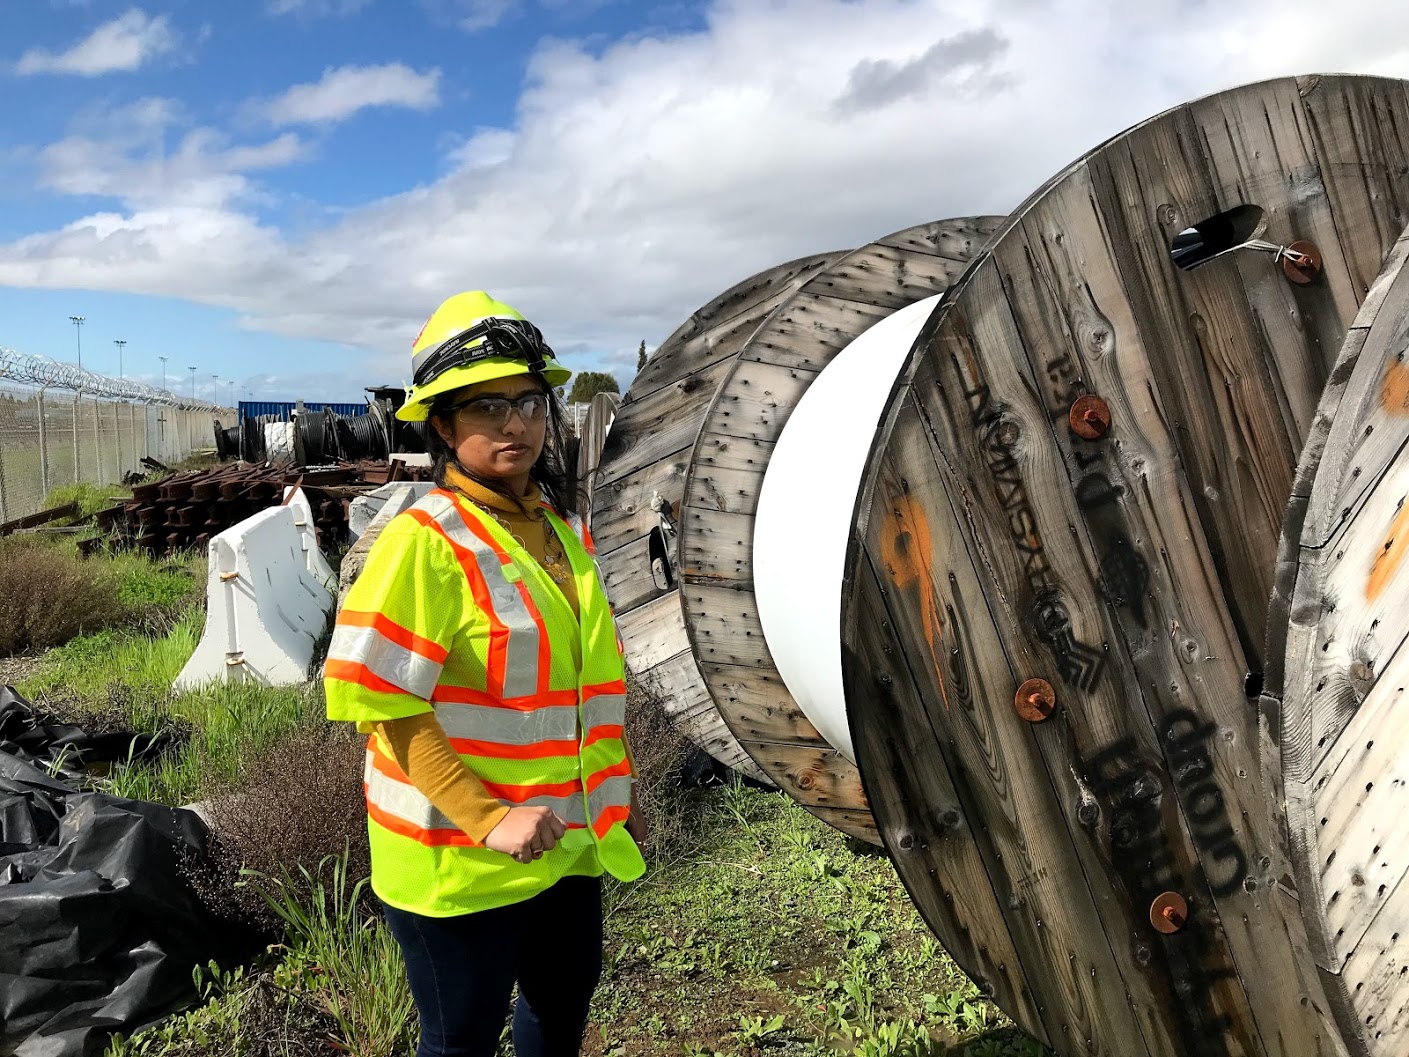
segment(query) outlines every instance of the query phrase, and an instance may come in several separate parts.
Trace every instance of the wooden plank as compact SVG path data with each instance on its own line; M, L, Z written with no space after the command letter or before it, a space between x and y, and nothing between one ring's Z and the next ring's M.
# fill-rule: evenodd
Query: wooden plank
M772 784L742 748L720 719L711 699L705 690L691 653L687 650L659 661L649 668L632 670L641 686L658 700L672 724L702 750L726 766L757 781Z
M752 515L756 512L766 468L726 469L702 464L697 461L692 468L692 478L685 499L688 509L707 514L714 511ZM743 441L749 445L753 441Z
M884 611L881 623L905 666L894 677L914 689L907 701L924 709L912 722L912 752L943 757L969 817L982 820L991 849L984 849L989 875L1030 978L1062 982L1039 996L1049 1034L1075 1041L1077 1052L1116 1054L1175 1053L1165 1038L1145 1032L1151 1006L1168 1005L1136 965L1122 917L1118 952L1107 938L1098 903L1124 901L1109 868L1082 858L1088 843L1073 844L1065 816L1070 805L1072 827L1083 833L1074 811L1081 798L1066 752L1059 775L1065 791L1045 780L1047 767L1038 732L1001 705L1033 668L1034 656L1010 655L1006 617L987 594L968 556L968 540L947 499L948 471L938 463L944 444L934 437L921 407L898 415L892 445L877 467L864 544ZM857 712L853 726L863 776L871 774L873 745L865 729L872 712ZM844 614L844 643L869 634L851 623L863 614ZM1069 733L1054 726L1043 731L1064 748ZM915 394L938 389L928 374L916 384Z
M1377 78L1315 77L1302 79L1301 88L1315 152L1352 278L1359 293L1368 289L1380 271L1386 248L1393 243L1409 221L1409 101L1403 85ZM1367 179L1367 166L1374 174Z
M847 624L860 635L877 637L876 649L865 649L866 656L882 658L876 665L845 664L848 701L866 699L875 703L869 714L874 720L857 743L867 797L885 844L914 903L956 963L1022 1027L1043 1042L1070 1041L1072 1032L1061 1033L1063 1007L1046 999L1056 981L1027 975L1028 964L1011 929L999 889L988 873L994 857L985 820L972 814L956 789L956 781L941 753L915 751L915 745L933 738L923 707L913 700L914 684L900 672L901 655L890 651L880 587L868 565L856 569L871 590L859 590L850 597L856 615L847 614ZM843 651L862 645L844 641Z
M788 310L797 311L801 304L814 297L830 299L883 309L888 314L946 288L956 280L967 265L967 258L950 258L879 242L855 251L818 274L807 286L808 297L791 301Z
M1409 971L1398 951L1401 933L1409 933L1409 860L1403 791L1409 780L1409 754L1400 719L1409 678L1409 615L1402 604L1409 582L1402 556L1409 543L1409 382L1403 365L1409 345L1409 235L1406 230L1391 251L1352 328L1317 412L1317 440L1302 458L1282 544L1287 566L1281 593L1290 600L1284 634L1269 636L1269 649L1283 654L1280 683L1267 692L1280 714L1279 802L1285 806L1288 844L1311 946L1339 1024L1354 1049L1377 1057L1403 1054L1409 1025Z
M809 292L808 296L796 298L796 303L785 304L766 328L757 335L742 352L740 358L816 372L822 369L859 334L889 314L893 310L857 301L816 295Z
M1202 868L1198 838L1184 816L1182 794L1163 756L1168 736L1186 738L1199 724L1177 715L1166 728L1153 720L1149 687L1129 662L1121 617L1161 623L1153 607L1156 590L1122 578L1116 591L1101 582L1100 569L1112 569L1107 539L1089 540L1088 516L1077 497L1102 513L1120 477L1100 488L1068 479L1067 458L1050 423L1066 405L1054 392L1069 376L1050 367L1059 354L1077 357L1058 315L1034 368L1025 349L1044 316L1033 279L1025 282L1002 261L978 262L916 371L911 388L934 448L947 488L928 501L915 473L906 474L933 539L931 549L953 577L976 568L986 570L981 597L1001 624L992 634L1013 663L1006 699L1026 677L1047 677L1074 709L1069 726L1037 728L1037 758L1005 767L1026 796L1055 796L1061 812L1043 833L1066 843L1099 914L1099 923L1071 933L1086 936L1084 955L1114 957L1149 1047L1162 1038L1178 1053L1260 1053L1244 989L1229 950L1219 941L1227 925L1210 891L1239 885L1226 862ZM1103 347L1121 350L1111 361L1137 369L1141 350L1110 303L1109 270L1099 271L1077 203L1090 192L1071 176L1047 196L1040 230L1067 230L1063 245L1088 268L1095 304L1087 308L1110 328ZM1147 908L1165 889L1182 892L1200 917L1177 944L1153 942ZM876 477L916 444L904 411L897 412ZM1152 482L1168 475L1136 430L1121 430L1120 444L1145 463ZM906 656L929 656L937 651L917 620L914 633L901 638ZM958 524L948 504L962 508L974 540L948 540L942 526ZM953 737L961 717L954 708L934 715L940 742ZM1183 648L1181 639L1148 635L1144 649L1162 656ZM1051 952L1033 951L1029 975L1057 972ZM1005 736L1024 723L1006 707L994 727ZM868 523L891 516L878 484ZM1177 547L1168 536L1186 531L1187 516L1150 542ZM1124 391L1113 394L1113 416L1140 422L1133 408L1118 411ZM1123 1034L1099 1034L1107 1051L1123 1052ZM986 637L971 647L981 665L995 648ZM1119 473L1098 460L1080 480ZM1031 236L1014 246L1014 259L1034 253ZM1060 273L1047 272L1056 289L1070 290ZM1176 1007L1167 1002L1175 992L1188 997ZM1130 942L1148 941L1138 959ZM863 716L851 724L859 736ZM1010 300L1025 310L1015 317ZM1057 847L1047 857L1061 863Z
M715 583L708 584L691 581L681 588L684 620L689 622L689 639L698 659L714 663L776 670L758 615L753 592Z
M842 254L834 252L809 256L763 271L732 287L696 311L659 346L633 380L630 392L637 398L675 384L687 375L709 365L735 357L741 345L772 309L780 294L785 295Z
M575 471L577 502L577 510L582 513L591 529L592 496L599 479L598 468L607 433L620 401L619 394L602 392L595 395L579 431L577 457Z
M686 626L699 656L732 662L701 665L711 693L730 727L767 773L819 817L846 822L847 831L878 843L874 824L854 825L870 816L855 765L839 755L820 753L821 738L784 687L762 639L753 599L752 545L753 519L770 455L792 409L820 370L870 326L897 308L945 290L1001 218L979 217L946 220L905 229L852 253L808 281L760 327L717 394L694 448L684 502L681 548L686 593L694 591L698 603L685 605ZM797 769L782 767L778 749L802 750L831 769L835 796L846 796L841 807L824 806L795 785Z
M27 529L66 517L79 515L79 506L77 502L73 502L13 520L0 525L0 536L8 535L20 530Z
M627 646L625 653L627 665L639 678L660 663L690 649L685 632L678 592L670 592L617 617L618 628Z
M776 669L754 665L744 666L722 663L701 657L698 662L700 671L722 711L727 712L731 727L744 745L792 744L830 751L830 746L793 701Z
M652 506L652 499L659 494L670 505L672 518L677 519L688 466L688 449L666 457L660 458L610 482L598 484L594 491L593 535L600 559L605 562L618 549L640 540L660 526L660 515Z
M645 537L640 537L614 552L608 560L598 560L604 587L615 612L623 615L665 594L670 588L662 586L652 569L650 540Z
M1242 979L1251 1025L1265 1039L1300 1021L1309 1041L1323 1025L1305 1015L1300 988L1268 975L1264 967L1286 959L1302 922L1265 891L1248 856L1280 843L1267 823L1256 755L1256 720L1242 698L1247 663L1239 647L1236 590L1210 560L1209 537L1215 529L1230 538L1237 529L1215 503L1201 510L1183 473L1183 437L1168 425L1167 408L1182 401L1172 391L1194 372L1167 360L1168 349L1152 357L1132 306L1140 299L1128 291L1145 276L1117 273L1114 255L1103 254L1103 222L1115 207L1074 172L1023 219L1024 242L1011 238L994 248L1033 376L1040 384L1066 470L1057 478L1075 493L1091 569L1098 571L1094 594L1079 602L1078 580L1063 579L1075 607L1100 604L1102 593L1119 626L1125 655L1107 640L1108 657L1136 675L1147 715L1128 717L1160 734L1161 769L1172 777L1186 847L1203 871L1226 945L1224 956ZM1108 400L1113 432L1102 441L1085 442L1067 428L1065 410L1086 385ZM1200 747L1203 780L1179 780L1189 772L1188 745L1172 743L1167 732L1187 726L1210 734ZM1273 454L1252 450L1249 459L1271 460L1284 448L1281 437L1269 429L1262 438ZM1130 153L1145 157L1138 132L1131 135ZM1270 574L1272 550L1251 574ZM1255 346L1242 352L1245 363L1260 355ZM1263 404L1265 419L1271 421L1277 408ZM1239 406L1250 412L1251 392Z
M703 511L695 507L686 509L682 518L681 573L683 583L705 583L725 581L743 581L751 568L754 522L752 515L722 511Z
M696 467L717 470L748 470L764 473L770 461L774 446L772 442L755 439L746 439L710 434L701 434L692 453L691 463Z
M732 358L719 360L688 375L679 381L638 398L630 392L619 408L601 454L599 489L660 460L671 458L692 446L711 396L732 365Z
M740 349L772 312L811 276L842 255L831 253L811 256L765 271L731 288L698 311L660 346L637 376L619 408L603 447L594 479L592 521L605 582L623 620L623 635L629 654L655 659L672 644L684 651L688 643L672 641L679 624L651 627L646 616L665 612L659 574L651 576L651 560L664 552L672 588L678 585L678 528L688 455L720 381L729 373ZM681 733L730 766L742 764L746 772L764 782L768 779L751 763L721 721L695 707L710 700L702 688L684 686L695 670L682 662L668 667L673 693L692 704L674 714ZM677 526L675 537L664 531L656 505L663 506ZM648 607L648 613L630 619L633 604Z
M1169 247L1179 231L1218 213L1222 207L1200 146L1203 135L1183 107L1126 134L1119 148L1100 152L1089 164L1103 222L1111 227L1110 251L1129 297L1129 309L1145 343L1164 352L1150 361L1162 413L1175 433L1192 497L1227 594L1243 651L1260 672L1267 602L1272 590L1272 562L1301 439L1284 416L1278 394L1283 387L1269 369L1264 338L1231 253L1191 272L1180 271L1170 260Z
M729 377L727 387L721 390L709 410L709 435L772 441L780 435L792 410L815 378L816 372L800 368L763 363L741 357Z
M1290 283L1261 255L1242 252L1234 257L1249 303L1265 333L1265 346L1274 361L1271 378L1282 385L1279 396L1297 439L1306 437L1327 375L1340 350L1346 321L1354 318L1364 290L1356 290L1336 229L1326 188L1314 155L1309 121L1294 79L1284 78L1190 103L1190 112L1201 133L1220 209L1270 201L1263 239L1282 245L1309 239L1322 255L1322 271L1318 281L1304 286Z

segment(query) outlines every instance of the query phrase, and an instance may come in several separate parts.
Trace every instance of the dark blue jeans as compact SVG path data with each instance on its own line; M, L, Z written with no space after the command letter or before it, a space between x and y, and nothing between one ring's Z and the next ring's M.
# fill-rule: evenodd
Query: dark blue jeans
M513 984L520 985L513 1021L515 1057L577 1057L593 991L601 974L603 932L600 879L568 876L532 899L499 908L448 918L427 917L385 906L386 920L403 953L422 1032L417 1057L493 1057L509 1008Z

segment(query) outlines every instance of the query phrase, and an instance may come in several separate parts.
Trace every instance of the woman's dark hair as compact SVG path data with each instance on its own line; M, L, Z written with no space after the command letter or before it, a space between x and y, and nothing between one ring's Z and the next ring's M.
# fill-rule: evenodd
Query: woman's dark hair
M530 477L539 488L548 504L563 517L576 512L576 491L567 461L570 441L561 399L555 390L541 377L536 378L548 398L546 435L543 449L530 471ZM451 407L459 398L459 391L455 390L435 397L428 410L426 437L427 450L433 460L433 477L438 487L447 488L447 470L453 465L477 483L518 502L502 481L479 477L460 463L454 451L439 434L434 420L438 418L454 432Z

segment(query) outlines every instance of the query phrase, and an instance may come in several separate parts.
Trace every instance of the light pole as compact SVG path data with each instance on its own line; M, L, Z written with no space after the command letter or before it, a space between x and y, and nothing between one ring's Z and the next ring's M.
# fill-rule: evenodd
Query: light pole
M119 375L120 379L125 378L123 367L123 354L127 341L120 339L114 339L113 343L118 348L119 362Z
M233 409L235 400L234 391L236 383L232 380L231 380L227 381L229 406Z
M81 359L81 327L85 321L85 317L80 315L72 315L68 317L76 329L77 353L77 365L81 368L82 364Z
M193 402L196 398L196 375L197 367L191 366L187 368L191 373L191 394Z
M219 374L212 374L212 403L217 406L219 405L218 390L218 386Z
M168 360L168 356L159 356L158 358L162 364L161 373L162 371L162 378L161 387L162 391L165 391L166 369L166 364Z

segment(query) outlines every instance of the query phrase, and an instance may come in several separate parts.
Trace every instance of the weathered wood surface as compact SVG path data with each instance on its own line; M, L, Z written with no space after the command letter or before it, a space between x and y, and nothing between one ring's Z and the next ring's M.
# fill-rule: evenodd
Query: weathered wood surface
M828 748L779 679L757 615L753 590L753 520L772 449L794 408L818 374L861 333L896 310L946 290L1002 218L980 217L946 220L908 228L848 254L812 277L757 329L718 389L692 452L684 495L681 544L685 624L710 692L727 725L766 774L803 805L860 839L879 844L854 764ZM762 714L754 700L734 692L739 685L767 687L767 708ZM838 423L838 428L854 428L862 444L871 424ZM817 467L818 488L828 487L826 467ZM799 531L806 531L806 513L799 512ZM816 791L825 785L829 796L820 800Z
M694 663L679 612L679 528L688 458L717 387L731 369L739 351L764 320L804 282L842 254L836 253L806 257L764 272L733 287L696 312L659 347L637 375L617 410L594 473L591 522L603 579L622 628L628 666L641 684L654 690L681 734L725 764L766 783L767 777L745 754L714 710ZM665 615L674 606L674 613L656 628L650 618Z
M1394 202L1409 196L1409 172L1383 144L1333 134L1328 115L1404 109L1402 82L1327 76L1254 85L1179 107L1107 142L1026 202L944 299L922 333L875 442L853 539L843 623L844 669L858 762L885 844L941 940L976 923L931 909L971 875L906 854L914 842L949 839L931 820L952 811L951 832L970 832L1027 990L957 959L991 986L999 1003L1063 1054L1302 1055L1343 1053L1291 886L1258 757L1257 711L1245 695L1249 672L1260 673L1278 538L1301 443L1364 288L1355 277L1367 253L1382 260L1397 232L1339 214L1337 201ZM1245 202L1265 209L1267 241L1315 240L1324 272L1308 286L1292 286L1271 254L1244 249L1185 273L1170 260L1171 242L1183 229ZM1109 403L1111 426L1103 439L1082 440L1067 423L1073 401L1092 393ZM1028 723L1014 707L1017 687L1034 676L1054 685L1058 707L1044 722ZM1152 926L1152 903L1165 891L1185 897L1189 918L1171 935ZM948 779L904 786L894 772L899 751Z
M1266 681L1262 703L1270 752L1280 752L1270 768L1276 810L1285 813L1289 849L1310 944L1338 1020L1354 1051L1385 1057L1409 1053L1409 812L1405 811L1409 774L1409 743L1404 734L1405 685L1409 685L1409 569L1402 560L1409 545L1409 281L1408 232L1398 240L1347 338L1300 464L1286 521L1267 652L1285 659Z
M604 392L595 395L579 430L576 467L577 509L582 512L589 526L591 522L592 497L597 482L601 453L613 418L620 401L619 394Z

